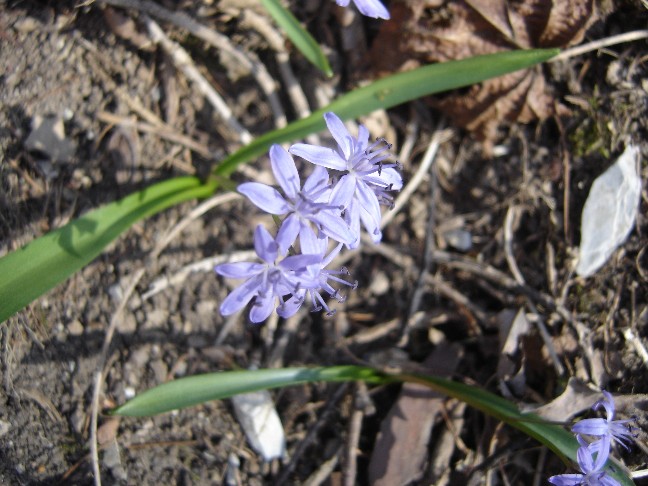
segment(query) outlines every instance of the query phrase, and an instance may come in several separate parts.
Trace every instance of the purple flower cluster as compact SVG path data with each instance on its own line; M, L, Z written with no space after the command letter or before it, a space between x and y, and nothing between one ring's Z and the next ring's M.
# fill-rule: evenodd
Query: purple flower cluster
M603 406L606 411L606 418L595 418L582 420L572 427L580 446L577 452L577 461L581 471L581 474L564 474L550 477L549 482L558 486L620 486L619 482L608 475L604 468L610 453L611 443L616 442L627 449L634 438L627 423L632 420L614 420L615 408L613 397L609 392L603 391L604 399L600 400L593 406L594 411ZM593 443L585 440L584 435L594 438Z
M272 145L269 153L273 174L281 190L260 183L250 182L239 185L238 190L260 209L283 218L275 238L261 225L255 229L254 246L258 256L264 263L239 262L218 265L215 269L218 274L228 278L246 279L244 283L231 292L220 306L221 315L227 316L239 311L254 299L249 316L253 323L263 322L275 309L281 317L291 317L309 297L315 311L324 309L329 315L333 313L322 296L322 291L341 302L345 298L331 285L336 283L356 287L358 282L348 282L339 276L348 274L347 269L331 270L325 269L343 247L356 248L360 245L361 223L375 244L383 238L380 230L381 214L380 205L392 205L391 193L402 188L402 179L398 171L400 164L388 162L391 146L382 139L370 144L368 130L361 124L357 138L352 136L338 117L330 112L323 116L331 133L338 145L337 149L304 144L295 144L287 151L278 145ZM315 164L315 168L303 183L291 154L295 155ZM327 255L330 241L338 242Z

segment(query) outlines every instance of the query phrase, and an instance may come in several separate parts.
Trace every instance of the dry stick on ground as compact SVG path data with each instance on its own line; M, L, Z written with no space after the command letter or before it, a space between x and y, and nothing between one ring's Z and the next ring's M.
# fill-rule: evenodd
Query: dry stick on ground
M109 348L117 325L121 318L126 305L136 286L144 275L145 268L140 268L133 275L123 295L122 299L112 317L106 333L93 381L93 392L91 410L90 439L90 454L96 486L100 486L101 482L97 443L97 427L99 408L99 401L104 378L104 369L106 365ZM188 224L187 220L193 221L215 205L211 201L207 201L199 207L202 211L195 210L178 223L183 229ZM170 238L163 238L153 251L149 260L155 259L171 240ZM215 197L221 204L229 200L223 196ZM167 235L179 233L172 227L168 230Z
M185 30L214 47L217 51L227 53L242 67L250 72L266 96L268 100L275 119L276 126L281 127L287 125L287 119L277 93L276 83L265 67L253 53L246 52L232 45L229 38L196 21L183 12L173 12L149 0L99 0L100 3L126 8L131 8L149 15L153 17L173 24Z
M347 392L349 384L345 383L338 387L329 400L325 408L320 415L317 421L309 430L305 438L300 443L294 453L292 454L290 462L286 465L281 474L274 483L279 486L288 484L289 477L304 453L307 447L316 439L317 435L328 419L333 410L338 409L338 404Z
M160 126L143 122L136 122L129 118L116 115L102 111L97 114L97 118L104 123L120 125L127 127L132 127L141 132L154 134L164 139L188 148L205 158L210 159L214 159L214 153L206 146L187 136L183 135L167 125Z
M170 287L181 285L190 274L201 272L212 272L215 266L222 263L246 261L252 260L256 258L256 252L253 250L244 250L238 252L210 257L200 260L184 266L172 275L159 277L150 284L148 290L142 295L142 299L146 300Z
M425 280L426 284L431 286L443 296L454 302L459 306L469 310L474 316L478 320L483 323L488 323L488 315L479 307L441 278L430 274L425 274ZM378 245L372 245L370 238L363 239L364 247L364 251L384 256L398 266L411 277L415 277L419 275L421 270L416 265L413 258L395 249L384 242ZM468 322L474 334L480 334L482 330Z
M354 486L356 483L357 467L357 458L361 433L362 422L365 414L372 415L375 410L367 389L367 385L364 382L360 381L355 384L356 389L354 396L354 409L349 424L349 433L347 439L347 450L345 468L343 479L343 486Z
M383 217L380 225L381 229L390 223L402 208L407 203L409 199L426 177L430 167L433 162L439 147L443 143L451 139L452 131L438 128L433 135L429 147L425 154L417 171L408 184L403 189L397 197L391 210L386 213Z
M556 56L550 59L548 62L555 62L569 59L591 51L614 45L648 38L648 30L637 30L609 37L588 43L565 50Z
M310 115L311 111L306 97L292 69L290 62L290 58L285 46L285 39L280 32L276 30L267 18L256 13L251 9L245 9L243 15L243 22L258 31L267 40L271 47L276 53L275 57L284 86L295 110L299 118L304 118ZM322 145L318 136L313 134L308 136L306 139L309 143L316 145Z
M212 106L223 120L236 135L242 144L246 144L252 141L253 137L238 121L235 117L232 111L223 99L212 87L195 66L192 60L186 51L178 44L170 40L158 25L153 20L146 16L143 16L143 20L154 43L160 45L171 58L177 69L181 70L187 78L191 80Z
M114 66L112 59L103 53L93 44L87 40L81 37L77 38L75 36L75 41L89 53L89 57L88 62L92 64L92 72L97 74L108 89L114 92L120 100L124 102L130 109L152 125L159 127L165 127L171 130L171 127L167 125L154 113L148 109L136 98L132 98L127 89L122 85L117 84L113 79L106 71L106 66L110 66L113 71L117 70Z
M341 444L330 458L319 466L319 468L310 476L304 481L303 486L320 486L328 479L335 469L339 461L339 457L343 450L343 446Z
M515 212L519 209L515 206L510 206L507 211L504 224L504 247L506 260L510 270L518 284L522 285L526 285L525 280L518 266L513 253L513 223L516 216ZM527 297L527 303L537 318L535 322L542 339L551 358L558 377L564 375L564 369L554 348L551 337L541 316L533 302Z
M411 298L407 318L403 320L401 329L400 344L404 345L406 343L408 334L407 324L412 316L419 308L421 301L426 289L425 282L427 275L432 273L434 264L432 257L433 252L435 248L436 204L436 196L438 186L433 163L432 161L428 173L430 190L428 196L428 218L424 243L422 267ZM433 148L436 153L434 139L424 157L424 161ZM432 160L436 157L431 156Z
M142 268L134 273L123 295L123 297L112 317L104 339L104 341L95 373L93 378L93 389L90 431L90 447L92 466L96 486L101 486L101 481L97 442L97 430L99 403L103 381L104 367L107 360L109 348L117 325L121 318L122 313L135 287L143 275L146 269Z

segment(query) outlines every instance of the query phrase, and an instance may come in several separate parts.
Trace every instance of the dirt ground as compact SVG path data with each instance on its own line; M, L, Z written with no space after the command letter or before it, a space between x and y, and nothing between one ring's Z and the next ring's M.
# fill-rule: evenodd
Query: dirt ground
M362 119L374 136L387 136L401 160L405 182L413 180L431 140L442 140L431 170L386 229L382 246L348 254L346 264L359 286L331 319L305 311L286 321L274 319L260 327L248 323L245 313L224 320L217 308L231 287L208 268L177 276L186 266L206 258L251 249L253 226L271 221L241 198L231 199L196 217L157 255L158 242L201 202L184 203L135 225L91 264L0 326L0 485L93 484L89 447L93 379L111 320L117 323L106 358L101 408L103 412L148 388L174 378L212 371L240 368L372 362L382 366L412 362L486 388L527 406L549 404L567 388L579 397L587 396L583 384L618 394L620 417L638 416L638 446L617 454L631 471L647 469L648 363L642 359L648 337L648 143L648 51L645 39L595 51L543 68L548 87L566 110L543 121L499 126L496 137L485 142L455 125L428 103L419 101ZM211 166L241 145L196 87L151 40L136 10L109 9L99 2L4 1L0 5L0 256L96 207L171 176L208 173ZM102 484L327 484L546 484L546 477L566 471L564 464L531 440L455 402L431 396L399 426L406 434L390 448L379 440L397 425L393 413L407 404L408 389L319 384L272 392L287 438L287 458L265 464L250 447L227 400L145 419L99 419ZM584 280L573 273L582 209L592 183L619 155L629 140L640 147L643 188L637 222L627 241L594 276ZM373 70L357 56L368 52L380 29L377 20L352 18L331 1L295 3L293 11L324 47L336 75L327 80L288 45L292 67L313 109L351 88ZM224 54L174 24L157 19L164 32L187 50L197 67L253 136L274 129L273 110L255 79ZM299 113L281 80L277 56L267 39L242 12L264 13L256 2L206 1L156 2L227 36L232 44L264 64L279 86L278 96L290 121ZM647 27L648 11L639 1L605 3L609 15L591 26L585 41ZM31 148L28 139L39 117L63 127L65 141L54 154ZM272 181L266 156L234 174L234 179ZM517 313L525 324L506 360L500 351L512 336L507 332ZM567 422L590 406L563 404ZM380 483L381 468L395 475ZM397 469L394 457L412 461ZM132 294L127 290L136 275L140 277ZM125 311L116 312L125 297Z

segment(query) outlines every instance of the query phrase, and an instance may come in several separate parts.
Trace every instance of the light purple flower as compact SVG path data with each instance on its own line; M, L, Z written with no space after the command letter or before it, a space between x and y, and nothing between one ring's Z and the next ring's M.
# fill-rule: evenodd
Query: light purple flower
M358 9L363 15L375 18L387 19L391 18L390 17L389 13L382 3L378 0L354 0L354 3ZM350 0L336 0L336 3L341 6L346 7L350 4Z
M549 482L558 486L620 486L619 482L609 476L606 471L602 469L609 455L609 442L605 439L592 444L583 443L580 439L581 446L577 452L577 461L581 470L581 474L565 474L553 476L548 479Z
M383 163L390 155L389 151L391 147L383 138L369 145L369 133L366 127L360 124L357 138L353 137L346 128L340 118L329 112L324 115L327 126L338 145L338 149L334 149L299 143L290 147L290 153L301 157L317 165L344 173L335 185L331 194L330 204L343 207L346 211L345 218L354 233L362 222L375 243L383 238L379 228L381 219L380 203L390 205L394 202L389 191L399 191L402 187L402 178L396 169L401 166L397 163ZM358 246L359 240L349 247L353 248Z
M277 301L282 305L282 297L295 293L300 289L300 272L304 272L309 265L315 265L322 260L322 255L302 254L287 257L277 262L280 256L284 255L276 241L263 226L259 225L255 231L254 240L255 252L265 263L242 262L221 264L215 267L215 271L221 276L247 280L228 295L221 304L220 311L223 316L228 316L240 310L255 298L249 316L252 323L258 323L267 319L277 305ZM282 317L288 317L296 312L299 307L283 306L282 311Z
M604 399L598 401L592 408L596 410L602 407L606 410L606 418L594 418L581 420L572 427L572 432L581 435L585 435L603 438L607 437L610 442L615 441L628 449L634 438L627 424L632 421L631 419L623 420L614 420L615 408L613 397L609 392L603 390Z
M350 275L345 266L338 270L329 270L325 269L339 253L342 247L342 243L338 244L329 254L325 256L328 245L328 237L311 240L305 239L302 244L302 250L310 254L320 254L320 261L307 267L305 272L299 272L300 284L300 290L292 295L284 304L288 312L295 307L300 307L308 294L313 306L312 313L324 309L328 317L336 313L326 303L320 292L324 291L341 303L347 300L337 289L333 288L329 280L357 289L358 281L348 282L337 275ZM279 315L283 316L284 310L278 307L277 311Z
M276 238L282 251L286 252L295 241L298 234L303 235L307 233L314 235L310 222L325 234L340 242L351 245L359 238L353 234L341 216L339 207L328 204L331 189L328 183L329 176L325 168L319 166L307 179L300 190L300 177L294 162L289 153L277 144L271 146L269 153L274 176L284 192L285 196L272 187L256 182L244 183L238 186L238 191L249 198L259 208L271 214L280 215L288 215L283 221Z

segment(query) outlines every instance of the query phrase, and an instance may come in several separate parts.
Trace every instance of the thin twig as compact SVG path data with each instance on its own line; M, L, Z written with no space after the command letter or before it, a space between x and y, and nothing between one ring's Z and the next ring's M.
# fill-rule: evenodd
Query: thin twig
M504 247L506 260L510 270L518 284L525 285L526 283L521 273L513 254L513 225L516 214L515 215L516 207L514 206L510 206L507 211L504 224Z
M170 229L164 235L157 243L151 255L152 258L157 258L163 249L167 247L169 243L179 235L188 225L207 212L217 206L231 202L241 198L242 196L234 192L225 193L214 196L201 203Z
M245 52L239 48L232 45L229 38L196 21L183 12L173 12L150 0L97 0L102 3L125 8L131 8L147 14L158 19L174 24L206 42L218 51L227 53L236 61L239 66L245 69L253 75L268 100L275 119L275 124L280 128L288 123L276 89L276 83L265 67L253 53Z
M141 268L134 273L129 283L117 308L113 314L105 336L102 348L94 375L93 384L93 391L91 411L90 438L90 448L92 467L96 486L101 486L101 479L98 455L97 438L97 430L99 406L99 402L103 380L104 367L106 363L111 341L118 323L129 299L137 284L145 272L145 268Z
M224 255L220 255L209 257L187 265L183 267L171 276L163 276L158 278L150 284L149 290L142 295L142 299L146 300L169 287L182 284L190 274L200 272L211 272L216 265L232 261L247 261L256 257L255 251L251 250L246 250Z
M309 104L300 83L297 79L290 64L290 57L286 49L286 42L284 36L278 31L273 26L267 17L257 14L251 9L245 9L243 13L243 22L255 29L267 40L270 46L275 52L275 57L284 86L292 103L293 107L299 118L305 118L311 114ZM313 133L305 139L310 143L316 145L321 145L319 137Z
M588 52L596 50L613 45L648 38L648 30L637 30L605 38L568 49L562 52L548 61L549 62L554 62L566 60Z
M242 144L246 144L252 141L253 137L238 121L235 117L232 111L220 95L214 90L210 84L194 65L193 61L189 55L180 45L169 39L156 22L146 15L142 17L153 42L162 46L162 47L172 59L177 69L181 70L187 78L191 80L212 106L223 120L236 135Z
M343 445L339 445L337 449L332 456L332 457L320 465L316 471L304 481L303 486L319 486L325 482L328 479L335 469L339 461L339 457L343 449Z
M488 318L487 314L469 299L439 277L426 273L425 278L426 284L430 285L438 292L445 297L454 302L459 306L469 310L474 315L476 319L483 323L488 323ZM415 263L412 257L397 251L389 245L383 242L379 245L374 245L366 241L370 239L367 237L363 242L363 251L379 254L385 257L403 269L408 275L415 276L420 275L420 270ZM470 326L474 333L478 335L481 331L478 326ZM436 259L436 250L434 253Z
M363 383L359 382L356 386L356 390L354 398L355 405L351 417L349 424L349 431L347 439L345 468L343 478L343 486L353 486L356 484L357 468L357 458L362 425L365 407L363 403L363 394L367 394L366 387L363 391Z
M344 383L338 387L328 401L326 406L319 416L317 421L309 430L305 438L301 441L292 455L290 462L286 465L281 474L274 483L280 485L288 484L288 480L301 457L312 442L316 439L317 435L328 419L333 410L337 408L338 404L347 392L348 387L348 383Z
M144 122L137 122L127 117L123 117L107 112L101 111L97 113L97 119L105 123L119 125L126 127L132 127L141 132L154 134L159 137L169 141L186 147L207 159L213 159L215 155L208 147L198 142L187 136L180 134L168 125L164 124L160 126Z
M417 171L407 185L403 189L395 201L392 209L383 216L380 227L383 228L388 225L405 205L409 199L426 177L430 167L434 160L439 147L443 143L450 139L452 132L448 130L443 130L440 125L433 135L432 139Z

